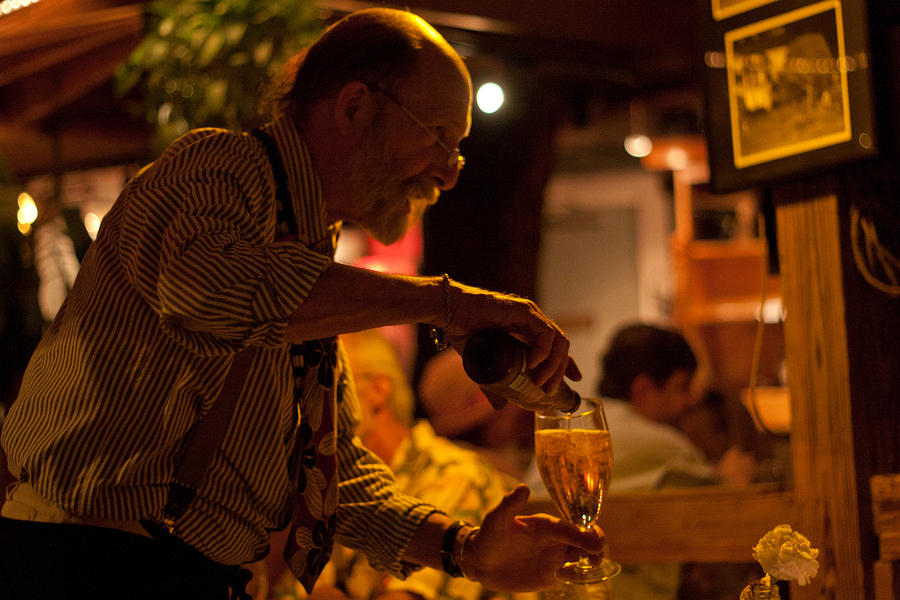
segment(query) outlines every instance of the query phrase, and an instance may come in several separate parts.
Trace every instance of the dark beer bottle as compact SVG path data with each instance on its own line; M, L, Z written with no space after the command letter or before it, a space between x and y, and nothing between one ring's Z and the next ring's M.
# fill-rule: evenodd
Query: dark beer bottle
M581 397L563 381L559 385L553 394L548 394L541 388L534 384L526 367L526 345L502 329L492 328L476 333L467 342L462 356L464 368L468 376L487 392L491 392L508 400L526 409L537 412L550 409L571 412L579 408Z

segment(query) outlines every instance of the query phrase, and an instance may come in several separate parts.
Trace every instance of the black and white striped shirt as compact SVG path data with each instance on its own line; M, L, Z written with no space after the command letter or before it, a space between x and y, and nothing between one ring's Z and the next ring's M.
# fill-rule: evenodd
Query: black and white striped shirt
M237 564L259 559L267 550L267 531L285 526L290 516L293 488L287 472L287 452L297 421L285 334L286 320L332 260L306 247L331 234L319 185L301 132L284 117L265 126L283 155L301 242L273 242L276 224L273 175L262 144L252 137L213 129L194 130L178 140L130 182L104 220L68 298L31 359L20 392L3 426L3 442L11 470L45 499L74 515L124 520L159 517L178 452L190 427L204 414L219 391L234 353L249 343L259 348L229 428L195 501L178 523L184 540L218 562ZM434 507L395 493L389 470L352 435L359 417L355 391L341 358L338 369L346 394L338 416L340 480L337 536L346 546L363 548L375 567L401 575L414 568L399 559L414 530Z

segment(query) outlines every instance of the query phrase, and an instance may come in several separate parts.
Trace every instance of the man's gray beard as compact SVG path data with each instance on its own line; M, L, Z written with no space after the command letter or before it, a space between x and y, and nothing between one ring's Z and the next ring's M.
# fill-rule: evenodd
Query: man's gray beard
M436 188L428 183L428 177L420 176L400 187L390 191L390 182L380 176L377 181L369 182L366 191L368 198L365 203L369 208L364 213L364 222L358 224L367 230L379 243L390 245L402 239L413 224L419 220L427 207L437 201L438 194Z
M413 182L402 189L393 201L385 197L380 197L375 204L375 212L369 220L367 229L372 237L382 244L389 245L401 240L408 231L422 216L427 207L434 203L437 195L424 192L425 184ZM404 207L403 211L396 210L392 211L391 207L395 208ZM433 197L433 200L424 201L428 197ZM404 210L408 206L410 210Z
M378 242L389 245L399 241L424 212L423 199L428 206L437 202L438 191L428 177L420 175L411 180L400 182L390 176L400 170L394 162L389 148L377 132L372 132L362 144L354 159L351 172L360 174L358 204L360 215L358 225L364 228Z

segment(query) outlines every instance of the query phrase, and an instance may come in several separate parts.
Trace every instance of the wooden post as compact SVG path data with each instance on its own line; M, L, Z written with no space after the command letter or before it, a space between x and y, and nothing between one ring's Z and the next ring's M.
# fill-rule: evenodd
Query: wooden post
M857 600L865 597L863 566L861 557L856 475L851 418L849 367L841 263L840 231L837 196L826 193L810 198L803 198L802 190L781 188L775 192L779 252L782 269L783 299L786 311L785 340L792 413L792 446L797 513L794 525L821 549L819 574L806 587L792 586L792 599L831 598L837 600Z

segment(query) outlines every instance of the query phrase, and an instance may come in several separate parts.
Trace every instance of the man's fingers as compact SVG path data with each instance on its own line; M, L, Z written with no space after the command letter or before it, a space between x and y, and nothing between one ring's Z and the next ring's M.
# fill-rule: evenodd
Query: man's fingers
M566 369L566 376L573 381L581 381L583 376L580 370L574 360L570 355Z
M562 380L568 365L569 358L568 353L570 342L559 330L552 337L550 349L545 358L533 369L532 378L535 384L541 387L549 393L553 392ZM529 366L533 364L531 359L536 358L531 351L528 358Z
M500 502L492 512L502 520L508 519L510 520L515 519L519 511L524 510L528 498L530 494L530 489L524 484L519 484L516 488L506 493Z
M589 553L596 554L601 554L605 539L601 532L596 529L585 532L569 522L546 515L529 515L518 517L519 522L535 530L535 535L540 538L553 540L565 544L582 548Z

